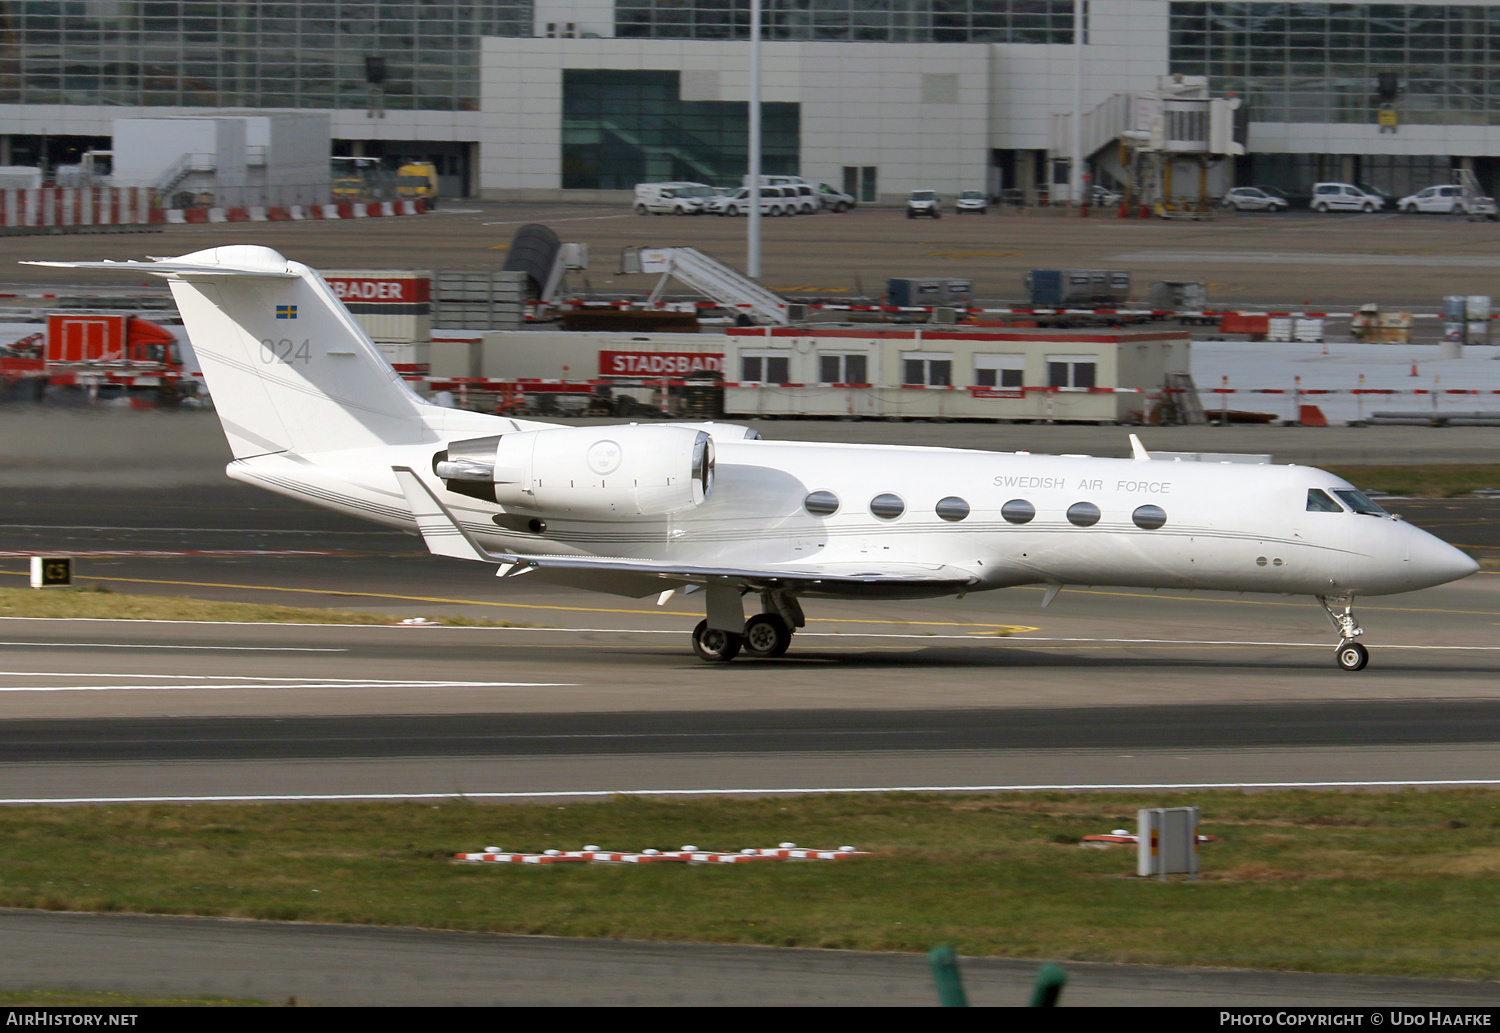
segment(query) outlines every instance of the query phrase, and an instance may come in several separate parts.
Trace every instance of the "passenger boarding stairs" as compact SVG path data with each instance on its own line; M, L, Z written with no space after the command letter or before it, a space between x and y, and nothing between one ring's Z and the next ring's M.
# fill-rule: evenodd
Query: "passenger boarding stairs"
M744 275L691 247L668 247L664 248L627 248L622 255L622 272L659 273L662 277L648 300L653 303L659 301L669 279L673 278L709 298L735 315L740 322L748 321L758 324L784 325L788 320L788 304L785 299Z

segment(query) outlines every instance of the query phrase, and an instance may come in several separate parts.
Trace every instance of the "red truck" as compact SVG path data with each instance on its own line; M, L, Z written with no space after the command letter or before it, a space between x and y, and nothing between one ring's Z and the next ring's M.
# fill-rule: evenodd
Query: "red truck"
M88 313L50 313L45 330L0 347L0 373L5 397L39 401L50 396L49 387L62 388L86 401L124 400L134 408L173 405L196 391L196 382L185 375L176 336L168 329L144 319L122 314Z

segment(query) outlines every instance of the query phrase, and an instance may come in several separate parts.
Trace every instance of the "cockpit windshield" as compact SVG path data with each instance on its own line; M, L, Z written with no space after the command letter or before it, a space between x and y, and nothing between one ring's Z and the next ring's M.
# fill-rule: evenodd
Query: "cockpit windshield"
M1384 509L1372 501L1360 491L1352 489L1335 489L1334 493L1348 506L1357 513L1379 516L1385 516L1389 514Z
M1307 494L1306 511L1311 512L1344 512L1343 508L1323 490L1315 488L1310 488Z

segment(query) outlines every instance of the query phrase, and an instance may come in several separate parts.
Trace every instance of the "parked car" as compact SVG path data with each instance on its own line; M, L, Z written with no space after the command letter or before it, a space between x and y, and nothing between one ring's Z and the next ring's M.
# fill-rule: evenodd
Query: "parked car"
M1372 212L1382 209L1385 203L1384 199L1352 184L1332 182L1314 183L1310 206L1311 210L1320 212L1337 211L1355 211Z
M820 182L815 185L818 192L823 208L837 213L847 211L857 206L857 200L849 194L837 189L828 183Z
M703 212L706 201L713 195L713 188L701 183L685 182L636 184L633 209L638 215L657 214L695 215Z
M762 185L760 189L760 215L777 217L785 215L797 214L798 206L795 200L789 200L783 197L783 187ZM722 201L717 213L724 216L735 217L747 216L750 211L750 191L748 187L741 187Z
M960 193L955 202L955 214L962 214L966 212L975 212L979 214L987 213L988 201L983 192L976 190L965 190Z
M1115 191L1099 185L1094 185L1091 190L1091 199L1090 204L1095 207L1106 208L1116 208L1123 202L1124 196L1121 192Z
M1221 200L1221 205L1226 208L1232 208L1237 211L1284 211L1290 207L1289 201L1260 187L1251 187L1237 187L1228 191Z
M918 189L910 192L906 206L906 217L910 219L920 217L941 218L940 199L934 191Z
M821 200L816 190L812 185L805 183L783 185L781 189L785 199L795 206L794 214L813 214L821 210L822 206Z
M1406 213L1431 212L1458 214L1467 214L1470 208L1469 200L1463 187L1455 184L1434 185L1411 195L1401 198L1397 203L1397 210Z

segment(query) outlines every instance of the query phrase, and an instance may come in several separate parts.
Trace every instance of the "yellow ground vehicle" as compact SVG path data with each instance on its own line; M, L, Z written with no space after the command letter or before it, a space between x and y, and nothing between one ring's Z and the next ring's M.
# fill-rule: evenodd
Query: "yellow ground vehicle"
M420 161L411 161L404 164L397 169L396 192L400 200L422 200L430 207L435 207L438 197L438 173L432 162Z

